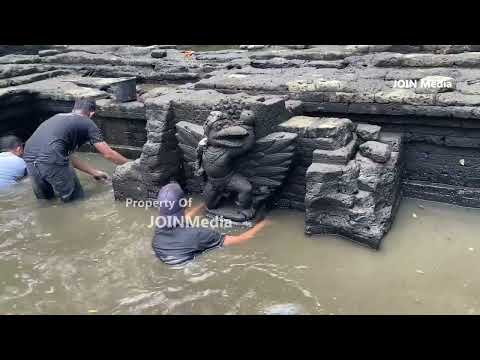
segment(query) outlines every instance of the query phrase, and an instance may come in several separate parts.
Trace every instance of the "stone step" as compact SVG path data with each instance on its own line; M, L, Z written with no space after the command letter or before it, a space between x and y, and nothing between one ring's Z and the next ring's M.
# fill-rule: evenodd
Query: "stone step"
M350 119L342 118L316 117L304 116L295 116L279 125L281 131L298 133L299 137L308 138L341 138L353 130L354 126Z
M422 181L404 180L402 185L403 193L405 197L417 198L426 200L446 203L475 208L480 208L480 188L467 187L436 183L430 183Z
M50 71L19 76L9 78L0 80L0 88L3 88L12 86L16 86L24 84L27 84L42 80L68 74L71 72L62 70L54 70Z
M125 157L132 160L139 158L142 152L142 148L141 147L137 147L122 145L109 144L111 148L118 152ZM81 146L79 150L81 152L96 152L95 148L92 146L88 144Z
M81 77L76 78L66 79L62 80L66 82L71 82L79 86L93 88L105 91L113 96L116 101L122 103L136 100L137 97L136 92L136 77L126 78L103 78Z
M353 157L355 153L357 146L357 136L354 134L353 138L347 145L336 150L326 150L318 149L314 150L313 155L313 163L324 163L331 164L346 165Z

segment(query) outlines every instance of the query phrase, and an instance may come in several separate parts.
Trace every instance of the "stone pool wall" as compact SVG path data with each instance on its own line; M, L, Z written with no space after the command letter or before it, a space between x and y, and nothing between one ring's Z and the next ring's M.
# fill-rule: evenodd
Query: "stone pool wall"
M71 94L57 94L37 92L26 89L2 93L0 88L0 134L14 134L25 140L29 137L42 122L57 113L70 112L74 103L75 91ZM96 94L98 98L97 103L97 114L93 119L102 131L107 142L115 149L128 158L134 159L140 156L142 147L146 140L146 125L145 105L140 102L117 103L110 99L103 98L103 94ZM41 85L47 87L55 87L59 84L53 79ZM91 146L86 145L80 149L86 151L95 151ZM81 93L83 89L75 89Z

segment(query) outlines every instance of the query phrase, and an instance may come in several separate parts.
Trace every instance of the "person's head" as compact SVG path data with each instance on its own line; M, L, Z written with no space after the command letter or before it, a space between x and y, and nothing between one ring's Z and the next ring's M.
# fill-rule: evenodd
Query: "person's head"
M22 140L16 136L12 135L8 135L10 136L6 136L1 139L1 147L2 151L7 151L12 153L16 155L17 156L22 157L24 152L24 144Z
M186 199L184 192L178 183L172 182L162 187L159 192L157 198L158 203L159 207L159 215L164 218L165 227L175 227L176 221L180 221L185 214Z
M83 98L81 99L77 99L75 102L72 112L80 114L87 117L91 118L95 115L96 107L96 103L94 99Z

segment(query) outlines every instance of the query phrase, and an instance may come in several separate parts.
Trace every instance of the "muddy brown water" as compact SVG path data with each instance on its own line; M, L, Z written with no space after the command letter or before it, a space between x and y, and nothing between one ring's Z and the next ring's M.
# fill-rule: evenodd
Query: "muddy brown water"
M276 210L269 214L272 224L254 239L244 245L213 251L182 268L170 268L156 259L151 248L152 229L148 228L153 211L125 207L125 203L113 201L111 185L97 183L86 176L80 175L89 200L68 205L38 203L32 194L28 180L0 198L0 314L475 314L480 312L480 244L478 236L480 210L463 208L411 199L404 199L391 232L385 237L381 251L377 252L334 236L307 237L303 233L303 212ZM114 167L94 154L81 154L84 158L111 172Z

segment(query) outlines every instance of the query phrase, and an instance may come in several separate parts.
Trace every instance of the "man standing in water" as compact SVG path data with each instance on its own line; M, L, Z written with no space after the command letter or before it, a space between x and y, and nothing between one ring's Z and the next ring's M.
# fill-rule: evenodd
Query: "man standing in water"
M64 202L82 198L84 194L74 168L93 176L97 180L108 179L108 175L75 157L72 153L88 141L108 160L118 165L125 164L128 160L110 147L104 140L100 130L91 119L95 115L96 105L95 100L81 99L76 101L71 113L58 114L43 122L26 143L24 158L26 162L28 173L32 180L33 191L38 199L51 199L57 196Z
M17 136L9 135L1 139L1 146L0 159L0 190L8 187L16 183L26 176L26 166L25 162L22 158L24 150L23 143Z
M239 235L226 235L212 229L203 227L195 227L187 224L194 224L193 217L203 209L203 204L196 207L185 213L185 207L189 203L186 199L183 191L177 183L170 183L161 188L159 192L157 202L159 206L160 217L155 230L155 234L152 242L152 246L157 257L163 262L169 265L178 265L194 259L198 255L204 252L225 246L240 244L252 239L255 235L269 223L266 219L257 223L254 227Z

